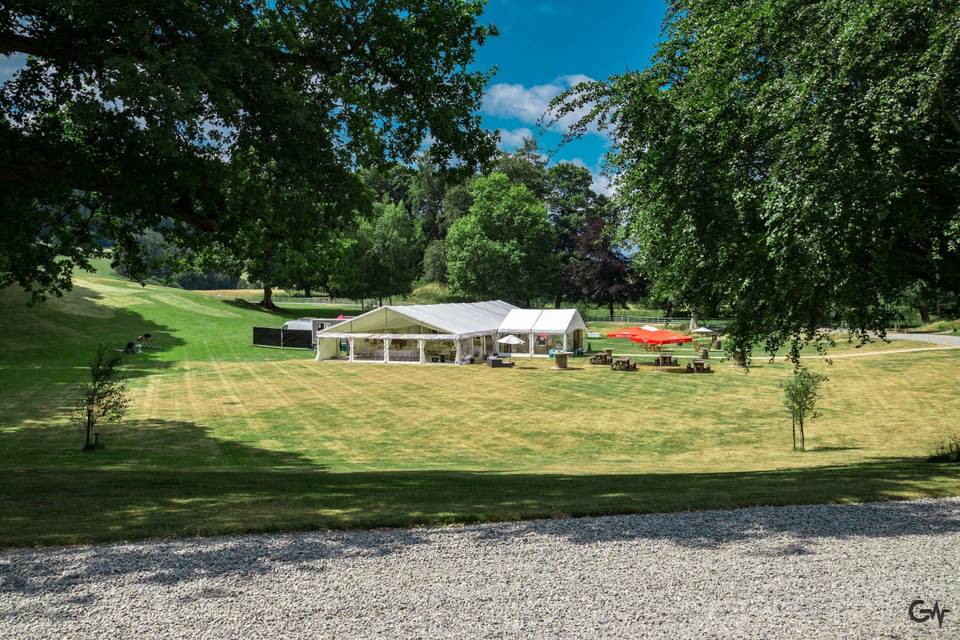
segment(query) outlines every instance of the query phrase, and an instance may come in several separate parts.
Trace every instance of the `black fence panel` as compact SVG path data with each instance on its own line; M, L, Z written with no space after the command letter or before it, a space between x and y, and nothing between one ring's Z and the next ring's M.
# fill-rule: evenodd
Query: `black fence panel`
M313 345L312 330L281 330L282 347L312 349Z
M278 328L253 327L253 344L259 346L269 346L278 347L282 346L282 330Z
M257 327L253 327L253 344L256 346L261 346L295 348L312 349L313 345L312 335L312 331L308 330L286 330L277 328Z

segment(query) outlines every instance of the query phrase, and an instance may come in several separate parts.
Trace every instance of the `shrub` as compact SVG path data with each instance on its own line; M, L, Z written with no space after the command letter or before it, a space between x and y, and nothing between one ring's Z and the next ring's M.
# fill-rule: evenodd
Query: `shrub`
M443 284L435 282L427 282L415 288L410 295L406 297L406 301L417 304L434 304L450 302L459 302L463 300L462 297L451 294L447 286Z
M98 445L93 437L95 428L104 421L119 421L125 414L129 405L126 389L126 381L121 368L122 362L122 355L101 345L90 368L90 382L78 388L79 396L74 410L73 421L85 434L84 450L91 450Z
M949 462L960 463L960 434L953 434L946 437L938 444L933 453L927 460L931 462Z
M800 436L800 450L805 450L805 423L820 417L820 412L816 410L816 404L820 397L820 386L829 379L825 376L800 366L794 373L791 379L782 385L784 392L784 405L790 414L793 428L793 449L797 450L797 435L798 429Z

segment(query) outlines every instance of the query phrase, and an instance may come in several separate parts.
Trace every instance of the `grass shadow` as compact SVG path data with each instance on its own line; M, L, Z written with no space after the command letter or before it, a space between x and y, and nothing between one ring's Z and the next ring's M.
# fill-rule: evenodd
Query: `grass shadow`
M281 306L285 303L278 303L279 306L275 309L266 308L257 303L238 298L232 299L223 299L215 298L221 302L237 309L268 314L285 319L296 319L302 317L312 317L335 318L339 315L352 316L360 315L361 311L354 309L348 309L337 307L316 306L305 303L295 308Z
M960 495L960 466L907 460L886 460L859 464L766 471L715 473L659 473L592 475L451 471L442 470L332 472L301 456L213 438L206 429L187 423L160 423L154 445L159 451L167 441L167 451L145 452L129 448L122 440L108 441L104 457L79 458L72 468L61 459L59 469L6 469L4 495L0 497L0 546L68 544L128 539L329 528L338 529L480 522L538 518L682 511L772 505L839 503Z
M29 332L19 332L0 336L0 384L6 395L0 402L0 428L17 425L25 421L38 422L60 417L74 403L72 388L87 379L87 370L99 346L122 350L127 343L146 333L152 334L154 344L161 348L123 355L123 369L128 378L146 377L170 368L174 364L163 357L165 351L183 346L185 342L173 328L150 320L130 309L102 305L103 295L92 289L76 285L55 308L40 304L29 308L24 305L25 295L9 289L0 291L7 326L32 327ZM68 310L80 310L82 315L71 314Z
M231 300L223 299L219 301L232 307L246 311L251 311L263 313L287 319L295 319L303 315L303 310L294 309L290 309L279 307L275 309L266 308L257 303L251 302L238 298Z

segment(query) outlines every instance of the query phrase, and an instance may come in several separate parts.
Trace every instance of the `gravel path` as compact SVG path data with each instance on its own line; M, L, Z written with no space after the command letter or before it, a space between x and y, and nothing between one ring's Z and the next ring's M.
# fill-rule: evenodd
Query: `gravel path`
M887 338L893 340L907 340L919 342L926 342L934 344L949 346L955 346L960 347L960 336L945 334L900 333L888 333Z
M850 352L837 354L815 355L799 356L803 359L842 359L864 357L880 357L895 354L923 352L951 350L960 348L960 346L941 345L929 347L888 349L880 351Z
M537 521L467 527L253 536L5 552L0 555L0 638L341 638L364 637L423 638L613 638L636 637L677 638L960 638L960 498L866 505L763 508L656 515ZM907 619L909 603L918 598L950 608L940 629L935 621L918 624Z

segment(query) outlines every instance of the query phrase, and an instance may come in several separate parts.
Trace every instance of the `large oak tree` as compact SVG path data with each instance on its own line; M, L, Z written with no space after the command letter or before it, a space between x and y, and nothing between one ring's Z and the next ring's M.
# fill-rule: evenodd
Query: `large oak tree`
M804 341L822 339L824 325L843 323L859 332L882 331L895 316L894 302L915 283L950 292L960 291L960 3L944 0L735 0L674 0L670 5L663 41L649 69L579 86L555 102L557 116L588 105L593 111L570 132L579 135L594 119L614 123L619 145L610 159L620 174L618 197L629 213L628 226L643 273L651 275L658 292L695 311L721 310L732 318L730 347L747 351L758 341L770 350L789 342L794 358Z
M14 0L0 5L0 55L26 55L26 66L0 88L0 212L5 230L0 236L0 287L15 283L37 295L69 287L72 268L85 265L105 242L112 243L134 274L138 265L136 235L168 219L176 222L165 232L200 245L240 233L254 211L229 207L237 151L269 164L275 176L292 175L315 191L315 200L333 213L319 224L342 222L340 214L359 191L355 169L389 159L410 159L429 134L436 157L453 156L468 164L493 152L492 137L481 129L476 111L488 75L467 70L477 47L494 31L476 23L482 11L482 0L314 0L307 2L251 0L134 0L110 3L101 0ZM313 206L303 224L318 222Z

